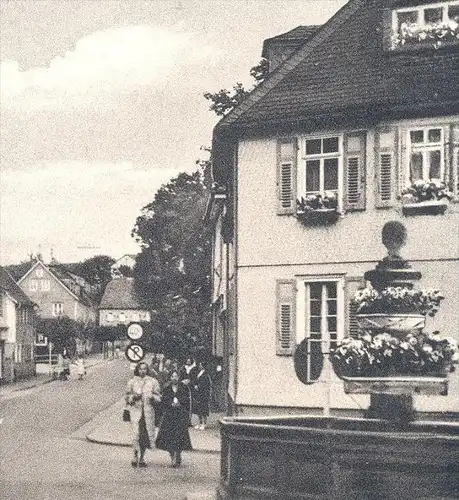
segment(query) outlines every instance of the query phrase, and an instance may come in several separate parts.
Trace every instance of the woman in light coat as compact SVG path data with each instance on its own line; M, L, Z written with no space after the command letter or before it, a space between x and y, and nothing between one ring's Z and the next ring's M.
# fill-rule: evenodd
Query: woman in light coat
M144 458L145 450L152 447L155 439L154 410L154 404L161 401L160 387L158 381L154 378L149 376L149 366L145 363L141 362L136 367L134 371L134 376L129 380L126 393L126 402L130 411L130 418L132 433L132 437L134 456L131 465L135 467L147 467Z

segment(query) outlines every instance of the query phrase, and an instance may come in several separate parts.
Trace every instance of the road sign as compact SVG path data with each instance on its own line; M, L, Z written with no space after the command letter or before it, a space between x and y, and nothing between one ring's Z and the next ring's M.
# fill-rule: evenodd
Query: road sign
M143 334L143 329L141 325L137 323L133 323L131 324L130 324L127 330L127 336L132 340L137 340L141 338Z
M138 363L139 362L143 359L145 355L144 350L141 345L135 344L131 344L127 348L126 347L125 354L128 360L134 363Z

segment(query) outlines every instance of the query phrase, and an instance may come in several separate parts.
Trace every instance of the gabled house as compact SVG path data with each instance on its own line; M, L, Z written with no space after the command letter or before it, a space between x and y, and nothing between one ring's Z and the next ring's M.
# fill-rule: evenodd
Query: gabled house
M89 288L82 278L75 276L63 266L55 262L48 265L38 259L30 268L17 282L25 294L38 305L38 315L43 318L50 318L62 316L66 316L76 321L87 324L96 322L96 307L89 293Z
M127 325L133 322L151 322L151 316L150 311L143 307L137 298L134 286L134 279L126 277L118 277L107 284L99 308L99 317L98 322L99 326L108 326Z
M131 254L125 254L115 262L111 266L111 273L113 277L118 277L123 275L123 268L133 270L136 260L136 256ZM121 267L121 272L120 270Z
M367 396L346 395L342 383L330 369L327 354L335 342L356 329L350 299L364 283L362 275L384 256L380 230L388 220L400 220L408 230L408 241L402 254L422 275L421 288L440 288L446 298L438 315L427 322L427 330L458 338L459 268L459 0L351 0L321 27L303 27L265 41L263 52L271 68L266 79L236 108L221 119L214 129L212 149L214 186L205 219L213 229L213 302L215 351L223 351L225 381L230 409L240 413L324 412L358 414L368 406ZM406 200L405 189L422 180L443 183L453 196L450 203L434 210ZM459 379L457 373L451 375L450 398L420 396L415 400L419 410L427 412L459 412ZM307 385L303 385L294 374L293 355L297 345L305 339L309 343Z
M11 276L4 268L0 266L0 383L11 382L18 379L30 377L35 375L35 361L34 357L35 349L34 344L36 339L35 324L36 315L34 302L27 297Z

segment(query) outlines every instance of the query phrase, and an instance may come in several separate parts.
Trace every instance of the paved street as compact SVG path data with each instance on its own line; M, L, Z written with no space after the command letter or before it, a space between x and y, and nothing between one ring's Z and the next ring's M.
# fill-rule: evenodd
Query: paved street
M0 499L5 500L33 500L138 499L139 495L154 499L182 500L188 494L212 490L217 483L219 470L219 457L215 454L193 452L184 455L184 467L178 470L169 468L167 454L157 450L146 456L149 468L136 470L130 467L131 450L127 448L94 444L85 440L88 422L100 412L119 400L129 374L128 364L122 359L102 363L90 368L84 381L53 382L41 386L0 397Z

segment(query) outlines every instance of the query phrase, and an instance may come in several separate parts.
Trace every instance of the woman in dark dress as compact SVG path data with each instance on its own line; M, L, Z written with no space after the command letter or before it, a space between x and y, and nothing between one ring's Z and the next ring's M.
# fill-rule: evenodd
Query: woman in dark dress
M156 447L169 452L171 459L171 465L175 468L180 466L182 461L181 454L182 450L191 450L192 448L188 428L190 400L190 394L188 389L183 383L179 382L179 376L177 371L172 371L170 378L170 384L164 388L162 399L163 412L160 426L156 442Z

